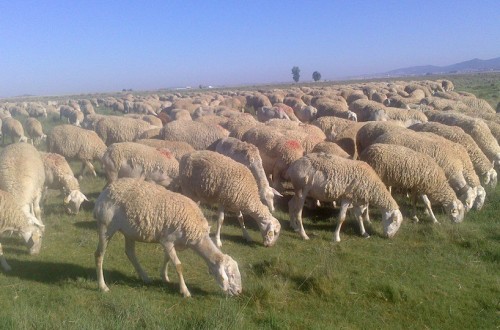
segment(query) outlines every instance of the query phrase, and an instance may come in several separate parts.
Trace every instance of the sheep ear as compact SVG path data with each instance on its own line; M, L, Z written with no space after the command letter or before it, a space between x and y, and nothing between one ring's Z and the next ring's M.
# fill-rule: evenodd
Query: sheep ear
M277 189L271 187L272 190L275 197L276 196L283 197L283 195L276 190Z

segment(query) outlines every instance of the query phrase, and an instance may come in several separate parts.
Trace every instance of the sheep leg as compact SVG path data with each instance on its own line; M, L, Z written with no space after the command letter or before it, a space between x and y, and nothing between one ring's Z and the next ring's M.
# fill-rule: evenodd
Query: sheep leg
M336 228L334 232L334 241L336 242L340 242L340 230L342 225L345 220L347 210L350 204L350 201L346 200L342 200L341 203L341 207L340 209L338 223Z
M135 251L135 242L132 238L125 237L125 252L128 258L133 265L136 271L142 280L146 283L150 283L151 281L148 276L139 263L136 256Z
M433 223L439 223L434 214L432 210L430 201L426 195L424 193L421 197L424 203L429 214L433 221Z
M215 236L215 243L218 248L222 247L222 245L220 237L221 233L221 229L224 219L224 210L223 206L219 206L218 211L217 226Z
M162 266L161 276L164 281L168 283L170 282L170 280L168 276L168 263L169 265L170 258L167 252L165 251L163 267Z
M413 191L412 196L413 212L412 219L416 222L417 222L418 224L419 220L417 216L417 205L416 207L417 201L417 193Z
M247 242L253 242L253 240L250 236L245 226L244 221L243 215L240 210L238 217L238 220L242 229L242 232L243 236Z
M42 196L42 190L40 190L35 197L34 201L33 202L33 212L36 218L43 224L41 217L41 212L40 203Z
M364 225L364 221L363 223L364 218L363 216L365 212L367 212L368 207L368 203L364 205L358 205L354 206L354 214L359 224L361 237L362 236L369 239L370 235L366 232Z
M307 193L300 189L296 190L294 196L290 200L288 204L289 206L290 222L290 226L295 230L293 231L299 232L300 236L305 240L308 240L309 238L305 231L303 227L302 218L302 212L306 197L307 197Z
M95 178L97 175L93 165L92 164L89 160L85 160L85 165L92 173Z
M185 297L191 297L191 295L185 283L184 278L182 272L182 265L179 259L178 259L174 245L172 242L165 242L164 245L166 253L174 264L179 278L180 293Z
M95 259L97 276L99 289L105 292L110 291L105 282L103 274L103 261L106 248L111 237L106 234L106 227L104 224L100 224L98 229L99 239L98 245L94 255L95 255Z
M7 262L4 256L3 251L1 244L0 245L0 263L2 267L5 272L11 271L11 268Z

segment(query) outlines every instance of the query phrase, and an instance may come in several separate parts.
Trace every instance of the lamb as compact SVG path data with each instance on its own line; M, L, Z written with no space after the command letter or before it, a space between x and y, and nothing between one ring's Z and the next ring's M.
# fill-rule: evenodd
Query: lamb
M57 153L63 156L67 159L74 159L82 162L82 168L80 174L81 177L88 168L95 177L96 173L94 167L91 162L93 160L98 160L100 161L106 149L106 146L96 133L76 126L66 124L54 127L47 137L47 147L48 151Z
M160 133L160 137L165 140L176 141L180 141L188 143L196 150L201 150L206 149L216 141L221 138L229 136L229 132L220 126L210 125L201 122L193 121L174 121L166 124L162 129Z
M108 147L102 158L102 162L107 178L108 184L114 182L116 179L124 177L143 178L147 181L152 181L168 189L174 190L178 188L179 163L168 149L158 149L144 145L132 142L123 142L121 143L115 143Z
M156 184L137 179L125 178L116 181L105 188L96 201L93 214L97 222L99 242L95 254L96 271L99 289L105 292L110 291L104 280L103 269L103 258L108 243L114 234L119 231L125 236L125 252L139 275L144 282L150 282L149 278L138 262L135 252L135 241L141 242L160 243L164 249L165 256L161 274L164 282L170 282L167 269L170 260L174 263L179 280L180 292L185 298L191 295L184 281L181 262L177 256L176 249L188 247L192 249L204 259L209 268L209 272L213 275L224 292L232 296L240 293L242 289L241 278L237 262L229 256L224 254L214 245L209 236L209 228L208 223L198 206L191 200L177 193L171 192Z
M2 126L2 144L5 144L5 137L9 135L11 139L11 143L18 142L27 142L27 138L24 134L24 130L22 125L18 120L11 117L10 117L3 119Z
M177 141L172 141L153 139L139 139L134 142L137 143L149 146L158 149L162 148L170 150L179 162L182 156L188 153L194 152L195 150L191 145L185 142Z
M365 149L360 155L360 160L367 162L375 171L383 182L388 186L405 190L411 192L415 203L417 195L421 197L434 223L438 222L432 211L431 202L443 205L452 222L458 223L462 221L464 217L464 208L462 202L456 198L455 193L448 183L445 173L437 163L431 157L403 146L382 144L375 143ZM413 219L418 220L416 213L416 208L414 209Z
M450 112L426 111L425 113L429 119L429 120L439 122L446 125L453 126L457 126L463 129L466 133L470 135L495 167L500 167L500 147L497 140L494 137L486 124L481 120L462 114Z
M238 219L242 228L244 236L247 240L251 240L245 227L241 213L250 215L257 222L266 247L273 246L279 237L281 226L278 220L274 218L268 208L260 200L259 191L254 177L247 167L227 157L212 151L204 150L185 155L179 163L180 173L180 182L183 194L197 201L219 205L218 225L215 238L217 246L221 247L220 232L224 217L224 210L240 212Z
M470 210L476 197L476 191L467 182L464 176L464 166L462 160L456 154L454 150L449 150L442 143L436 142L434 138L430 138L425 136L421 133L414 132L410 130L401 130L397 131L390 131L378 137L373 143L381 143L399 145L407 147L415 151L423 153L433 158L443 169L450 185L464 205L466 211Z
M13 196L21 207L21 211L35 224L44 229L44 226L41 217L41 210L40 206L45 178L45 173L42 159L37 149L30 144L24 143L14 143L4 148L0 153L0 189L9 193Z
M41 248L42 238L42 232L39 227L32 223L36 223L36 219L32 215L28 215L22 212L17 200L13 195L7 192L0 190L0 235L6 232L10 232L20 235L24 240L29 249L30 256L38 254ZM0 243L0 264L5 272L12 270L10 266L7 262L3 253L2 245Z
M228 157L248 167L254 176L258 186L260 198L269 208L271 212L274 212L274 197L277 196L283 197L279 192L270 186L262 164L262 160L257 147L249 143L243 142L235 138L228 137L218 140L218 141L215 147L215 151Z
M497 183L497 173L492 164L478 146L471 136L466 133L459 126L449 126L436 122L428 122L426 123L421 123L410 126L409 128L418 132L430 132L441 136L449 140L460 144L465 147L476 172L482 179L482 183L494 189Z
M43 129L42 125L37 119L33 118L29 118L25 120L26 131L28 135L31 139L32 144L37 145L39 145L41 141L45 141L47 136L47 135L43 133Z
M354 209L354 213L359 223L361 235L365 237L369 237L365 230L363 222L363 213L367 214L368 204L382 208L382 222L384 229L384 235L389 238L393 237L398 230L403 219L397 204L373 169L364 162L352 160L325 153L311 153L292 163L287 172L287 176L291 179L295 194L289 202L290 223L293 229L299 233L303 239L309 239L303 227L302 220L302 211L305 199L309 196L320 201L328 201L341 200L341 209L339 215L339 221L334 233L334 241L340 242L340 229L345 219L348 206L352 204Z
M143 120L125 117L111 116L107 116L98 121L95 126L95 131L107 146L117 142L130 142L138 139L140 135L146 131L155 127L144 121Z
M70 214L78 214L82 201L88 201L87 197L81 192L78 180L74 176L73 171L64 157L55 153L48 153L40 152L43 161L45 173L45 184L44 182L45 191L44 196L46 196L46 190L49 189L60 190L64 195L64 204L66 207L66 211Z

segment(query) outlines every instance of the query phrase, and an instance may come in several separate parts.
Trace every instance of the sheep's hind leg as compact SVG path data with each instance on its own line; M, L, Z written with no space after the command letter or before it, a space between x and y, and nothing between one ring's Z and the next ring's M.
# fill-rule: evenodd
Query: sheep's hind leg
M224 219L224 208L221 206L219 206L218 211L217 226L215 236L215 243L218 248L222 247L222 245L220 237L221 233L221 229Z
M161 276L164 281L168 283L170 282L170 280L168 276L168 266L170 259L169 255L168 254L166 250L164 256L164 261L161 273Z
M240 210L238 217L238 220L242 229L242 234L246 241L249 242L253 242L253 240L250 236L245 226L244 221L243 215Z
M308 240L309 238L304 229L302 221L302 212L306 197L307 197L307 192L305 192L301 189L296 190L294 196L290 200L288 204L289 208L290 220L290 226L295 230L293 231L299 232L300 236L305 240Z
M150 283L151 281L146 273L142 268L137 259L135 252L135 242L133 239L125 237L125 252L128 258L133 265L136 271L142 280L146 283Z
M0 263L4 271L9 272L7 271L11 271L11 268L7 262L4 256L3 251L1 244L0 245Z
M96 270L97 274L98 286L101 291L108 292L109 290L105 282L103 274L103 261L106 248L111 237L107 235L106 230L107 230L106 226L101 224L98 229L99 239L98 245L94 255L95 255Z
M162 243L164 244L165 252L168 256L170 260L174 263L179 279L180 293L185 297L191 297L191 295L185 283L184 278L182 272L182 265L179 259L178 259L174 245L172 242L165 242L167 243Z
M366 205L358 205L354 206L354 212L355 216L358 221L360 229L360 235L366 238L369 238L370 236L366 231L364 225L364 218L363 216L366 211L367 213L368 208L368 204L364 204Z
M439 223L434 214L432 210L430 201L426 195L424 193L421 197L425 205L430 217L432 218L434 224L435 223Z
M336 228L334 232L334 241L336 242L340 242L340 230L342 225L345 220L347 210L350 204L350 201L346 200L342 200L341 203L341 207L340 209L338 223Z

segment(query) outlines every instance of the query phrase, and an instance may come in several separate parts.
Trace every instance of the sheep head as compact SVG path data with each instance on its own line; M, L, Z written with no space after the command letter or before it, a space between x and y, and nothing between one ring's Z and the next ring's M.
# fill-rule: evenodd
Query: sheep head
M467 212L471 209L477 196L477 194L476 190L471 187L467 186L467 187L464 193L462 193L459 197L459 199L463 202L466 213Z
M272 216L270 216L260 227L260 229L264 242L263 241L264 246L269 247L273 246L276 242L279 236L281 228L281 226L278 220Z
M481 186L480 185L475 188L476 190L476 198L473 205L474 209L479 210L483 207L485 201L486 193L485 189Z
M450 219L453 223L458 223L462 222L464 218L465 210L463 203L460 200L456 199L453 202L449 203L443 204L443 206Z
M215 276L216 280L218 284L224 292L231 296L239 295L242 290L241 277L238 266L237 262L228 255L224 255L219 261L209 268L210 273Z
M80 206L83 201L88 201L87 197L82 193L78 190L73 190L65 197L64 202L65 206L66 204L66 211L70 214L77 214L79 211Z
M394 210L384 211L382 217L382 222L384 234L387 238L392 238L397 232L403 220L403 218L402 214L399 209Z
M23 237L23 238L27 245L28 246L30 255L35 255L39 253L41 248L42 240L42 229L35 225L30 225L27 229L21 233Z

